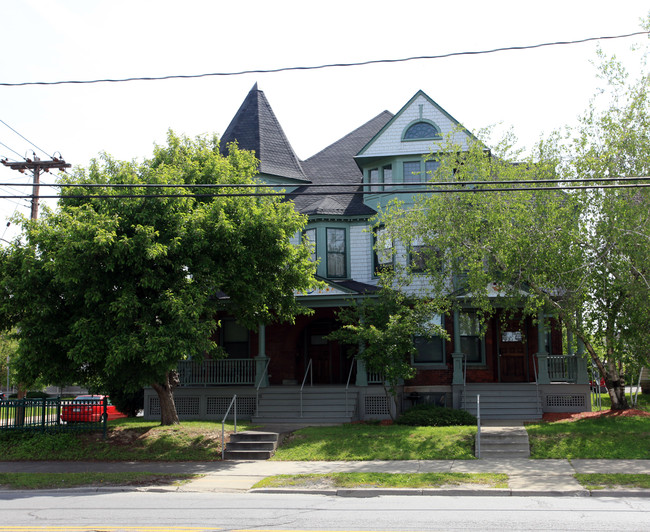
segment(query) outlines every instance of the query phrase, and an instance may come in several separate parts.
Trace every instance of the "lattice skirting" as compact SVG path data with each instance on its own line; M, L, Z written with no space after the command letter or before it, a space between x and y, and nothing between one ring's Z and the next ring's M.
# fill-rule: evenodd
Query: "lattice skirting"
M232 400L232 396L181 396L173 398L174 400L179 417L184 418L200 417L205 419L216 418L221 419L225 414ZM237 417L249 418L255 413L256 401L256 397L243 397L237 396ZM148 411L150 416L160 416L160 404L158 396L150 396L148 399ZM232 408L229 414L229 418L234 417L234 412ZM204 402L204 408L202 408L202 402Z
M374 416L386 416L390 415L387 399L388 399L386 395L377 396L373 396L367 395L365 397L364 406L365 414L366 418Z
M570 411L576 409L585 409L587 406L587 396L584 394L547 394L545 400L545 411Z

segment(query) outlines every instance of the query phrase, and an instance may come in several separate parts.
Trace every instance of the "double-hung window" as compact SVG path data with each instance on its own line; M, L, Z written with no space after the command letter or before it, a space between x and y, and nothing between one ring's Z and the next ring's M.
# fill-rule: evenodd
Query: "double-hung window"
M374 259L374 269L375 273L381 272L382 270L393 267L394 261L394 256L392 239L384 227L378 227L373 236L374 251L373 255Z
M382 188L380 184L380 177L378 168L374 168L369 171L370 192L374 192L381 191Z
M476 312L460 312L460 330L461 352L465 354L467 362L477 364L483 362L483 348L479 321Z
M339 228L326 228L326 235L327 259L327 277L340 278L346 277L347 273L346 262L346 233L345 229Z
M419 183L423 181L421 173L420 161L409 161L403 163L403 183Z
M413 361L414 365L420 365L445 364L445 342L443 338L439 336L434 336L430 338L419 336L414 336L414 344L417 352L413 357ZM440 315L435 315L432 322L438 325L444 325L444 318Z
M439 161L430 160L426 160L425 163L425 177L424 181L428 181L432 180L435 176L435 174L440 165Z
M428 245L421 238L417 238L410 244L409 257L409 263L412 271L417 272L421 272L428 268L432 271L443 272L443 253L439 248Z
M386 165L382 167L383 181L386 190L389 189L388 185L392 184L393 180L392 175L392 165Z
M304 237L308 246L310 246L310 260L315 263L317 259L317 253L316 249L317 243L317 232L315 228L311 228L304 231Z

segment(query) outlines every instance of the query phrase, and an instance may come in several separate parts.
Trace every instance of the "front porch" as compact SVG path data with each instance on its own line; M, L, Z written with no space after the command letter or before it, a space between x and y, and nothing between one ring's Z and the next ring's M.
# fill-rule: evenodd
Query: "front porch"
M311 384L308 371L304 377L304 384L268 385L268 361L262 366L257 359L228 359L219 360L181 361L178 367L180 383L174 394L177 411L181 419L205 419L222 420L233 397L237 394L237 416L241 419L250 419L257 423L341 423L376 419L389 419L393 401L387 397L380 378L353 364L346 384L332 385ZM572 355L545 355L536 360L540 378L546 370L549 382L509 383L467 383L467 368L461 366L461 382L435 386L409 385L401 387L398 402L401 411L419 402L435 402L440 405L466 409L475 414L476 395L480 394L483 406L482 417L495 418L537 419L545 412L590 411L590 391L583 359ZM145 419L157 419L160 414L159 398L151 388L145 391Z

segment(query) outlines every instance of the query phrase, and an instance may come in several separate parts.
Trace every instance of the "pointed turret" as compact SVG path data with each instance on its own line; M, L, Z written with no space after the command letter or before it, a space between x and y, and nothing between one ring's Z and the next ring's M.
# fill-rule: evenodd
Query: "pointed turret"
M260 161L260 174L304 182L308 182L300 162L282 129L264 94L255 83L221 138L221 151L226 154L228 143L236 141L241 149L252 150Z

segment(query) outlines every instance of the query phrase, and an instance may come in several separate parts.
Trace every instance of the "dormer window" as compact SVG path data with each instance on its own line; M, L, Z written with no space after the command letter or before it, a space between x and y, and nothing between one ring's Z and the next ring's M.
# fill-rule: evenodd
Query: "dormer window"
M439 128L431 122L427 120L419 120L409 125L405 130L402 137L402 141L425 140L440 139L441 136Z

